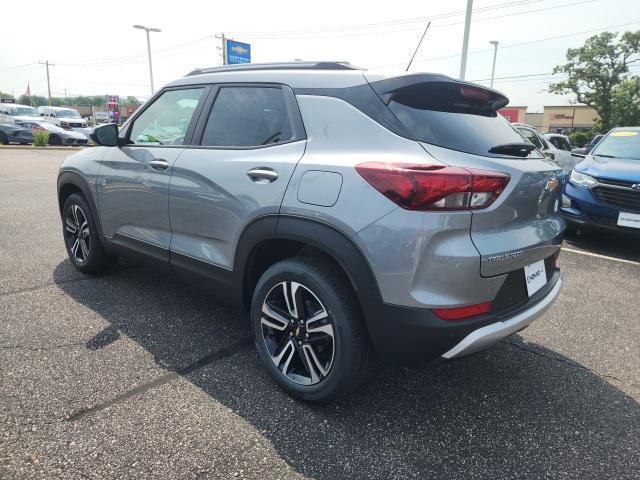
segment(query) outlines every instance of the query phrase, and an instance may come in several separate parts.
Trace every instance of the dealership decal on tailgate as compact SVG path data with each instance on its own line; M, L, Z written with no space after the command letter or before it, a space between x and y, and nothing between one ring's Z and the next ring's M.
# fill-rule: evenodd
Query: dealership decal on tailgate
M545 285L547 280L544 260L541 260L530 265L524 267L524 269L526 284L529 297L539 290Z
M640 228L640 214L636 214L624 212L620 212L619 214L617 223L619 226L623 226L635 228Z

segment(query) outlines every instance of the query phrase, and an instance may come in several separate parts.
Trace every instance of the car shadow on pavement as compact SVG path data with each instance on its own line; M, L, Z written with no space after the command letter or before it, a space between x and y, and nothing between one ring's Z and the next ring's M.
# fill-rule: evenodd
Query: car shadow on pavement
M250 342L248 323L243 316L196 289L141 268L132 269L120 266L110 274L85 281L59 283L60 289L110 322L103 331L86 336L89 351L114 345L126 337L140 344L171 375L183 377L246 420L271 443L282 459L302 474L319 479L354 478L531 478L554 477L587 478L628 478L640 471L638 444L640 429L640 407L633 398L591 371L556 352L514 335L487 351L465 359L421 368L378 366L371 379L354 394L327 406L310 406L291 399L278 389L261 366ZM106 398L103 406L87 405L84 414L108 414L108 407L121 400ZM123 401L131 401L146 388L142 385L121 397ZM54 277L68 267L64 261L57 267ZM203 425L203 435L217 425ZM161 384L156 380L149 382L149 390ZM71 418L81 422L81 414Z

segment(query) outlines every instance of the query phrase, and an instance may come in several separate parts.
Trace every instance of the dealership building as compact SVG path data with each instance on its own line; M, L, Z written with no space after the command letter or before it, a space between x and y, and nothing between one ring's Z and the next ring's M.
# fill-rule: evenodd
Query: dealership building
M560 133L567 134L578 131L587 131L592 129L597 119L599 118L597 113L593 108L582 105L568 106L545 106L542 113L527 113L527 106L508 106L498 111L512 123L525 123L537 128L543 132Z

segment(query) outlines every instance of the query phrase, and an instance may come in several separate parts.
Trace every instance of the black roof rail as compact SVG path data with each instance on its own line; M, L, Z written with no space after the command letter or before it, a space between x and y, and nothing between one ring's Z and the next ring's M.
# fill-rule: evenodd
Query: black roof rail
M190 72L185 76L190 76L209 73L250 71L269 70L362 70L352 65L348 62L338 61L297 61L295 62L265 63L250 63L204 68L199 68Z

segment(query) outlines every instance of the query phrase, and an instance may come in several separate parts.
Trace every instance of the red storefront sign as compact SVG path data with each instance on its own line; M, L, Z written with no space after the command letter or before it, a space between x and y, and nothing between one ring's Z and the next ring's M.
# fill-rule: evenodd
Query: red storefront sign
M499 113L509 121L510 123L514 123L518 122L518 109L501 109L497 111Z

